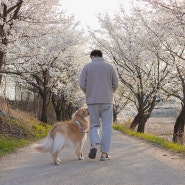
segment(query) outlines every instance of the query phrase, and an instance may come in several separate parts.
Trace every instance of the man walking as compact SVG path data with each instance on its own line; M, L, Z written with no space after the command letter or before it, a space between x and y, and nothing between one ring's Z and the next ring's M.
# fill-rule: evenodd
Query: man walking
M110 157L108 154L110 150L112 130L113 114L113 94L118 87L118 80L116 72L112 65L106 62L103 57L101 50L93 50L90 55L91 62L85 65L81 73L80 78L80 87L86 95L86 101L90 115L90 139L91 147L89 155L89 158L94 159L96 158L97 149L97 145L101 144L100 145L101 156L100 160L103 161L110 159ZM102 125L102 133L100 137L99 129Z

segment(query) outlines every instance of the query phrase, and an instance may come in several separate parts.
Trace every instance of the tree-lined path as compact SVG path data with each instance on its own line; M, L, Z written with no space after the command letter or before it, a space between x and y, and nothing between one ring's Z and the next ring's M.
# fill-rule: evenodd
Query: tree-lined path
M52 162L49 154L38 153L37 151L33 150L31 146L26 147L19 150L16 153L0 159L0 184L3 185L185 185L185 159L177 155L168 152L144 141L124 135L118 131L113 130L113 137L111 155L112 160L103 162L104 161L99 161L100 154L98 153L96 160L91 160L88 158L89 146L89 141L86 142L84 150L85 161L77 161L75 157L68 149L61 153L61 158L63 161L62 165L55 166Z

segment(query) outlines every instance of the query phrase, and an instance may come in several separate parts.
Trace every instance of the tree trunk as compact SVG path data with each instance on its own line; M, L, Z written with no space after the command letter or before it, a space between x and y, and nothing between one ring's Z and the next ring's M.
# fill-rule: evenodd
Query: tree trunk
M183 144L184 142L184 134L185 118L185 106L183 106L181 111L179 115L176 120L174 127L173 138L173 142L180 143L178 144Z
M115 112L113 115L113 122L117 122L117 114Z
M145 125L147 121L150 116L150 114L146 114L148 115L143 115L140 120L138 126L137 132L144 133L145 127Z
M138 126L137 132L144 133L145 124L146 122L145 123L143 119L142 123L141 120Z
M116 105L113 105L113 122L117 122L117 114L116 111L117 113L116 109Z
M151 113L151 111L149 111L148 114L144 113L146 114L142 113L138 113L132 122L129 128L132 130L133 130L137 127L135 126L138 126L137 131L138 132L144 133L145 125L147 121L150 117Z
M42 101L43 99L42 104L42 110L41 121L47 123L47 94L44 94L42 97Z
M139 112L135 117L131 124L130 123L130 127L128 127L132 130L134 130L139 123Z
M4 52L0 51L0 71L4 62L4 58L5 54ZM2 74L0 74L0 83L1 85L2 78Z
M157 96L155 95L152 99L152 101L146 102L145 103L143 102L144 98L143 97L137 101L139 101L139 106L140 104L139 108L138 113L131 125L130 127L131 129L136 127L138 124L138 127L137 132L144 133L145 127L145 125L147 121L150 117L152 111L157 103L159 103L159 100L156 100Z
M58 120L60 122L62 119L61 115L61 111L55 111L56 115L57 122Z

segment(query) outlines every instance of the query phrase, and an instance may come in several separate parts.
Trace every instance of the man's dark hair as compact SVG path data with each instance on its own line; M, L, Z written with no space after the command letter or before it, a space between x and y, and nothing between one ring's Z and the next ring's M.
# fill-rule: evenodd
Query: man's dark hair
M99 50L94 50L90 53L90 57L94 56L95 57L102 57L103 56L101 51Z

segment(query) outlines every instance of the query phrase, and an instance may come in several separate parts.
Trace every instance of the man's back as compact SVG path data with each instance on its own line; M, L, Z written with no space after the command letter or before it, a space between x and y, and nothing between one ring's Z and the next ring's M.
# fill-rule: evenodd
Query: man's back
M87 104L106 103L112 103L113 99L113 93L116 89L118 85L118 82L116 73L112 65L111 65L104 61L105 60L101 57L94 57L91 62L84 66L84 68L81 74L80 81L80 86L84 91L86 94L86 102Z

